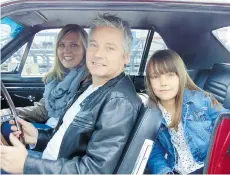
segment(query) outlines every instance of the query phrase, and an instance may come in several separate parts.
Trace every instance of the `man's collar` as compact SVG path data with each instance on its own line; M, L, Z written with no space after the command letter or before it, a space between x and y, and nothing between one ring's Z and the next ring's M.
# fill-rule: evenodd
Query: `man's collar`
M115 84L125 76L125 74L123 71L121 74L114 78L110 80L106 83L98 88L95 92L90 95L91 96L92 95L93 97L94 93L100 93L103 91L104 91L108 89Z
M117 82L125 76L125 73L123 72L121 72L121 74L114 78L110 80L106 83L105 82L104 86L109 86Z

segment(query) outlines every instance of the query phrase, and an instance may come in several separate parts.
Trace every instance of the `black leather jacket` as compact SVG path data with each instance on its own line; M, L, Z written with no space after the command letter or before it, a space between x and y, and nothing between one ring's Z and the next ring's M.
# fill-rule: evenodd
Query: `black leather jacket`
M113 173L118 162L131 130L138 115L141 104L141 100L137 95L134 87L129 77L123 73L117 77L111 80L90 95L80 104L81 110L76 115L76 116L64 135L60 149L58 159L54 161L53 160L37 159L27 155L24 168L24 173L35 174L49 174L53 173L58 174L64 173L65 174L100 174L104 173L109 174ZM44 150L48 142L55 133L51 130L49 131L39 131L38 141L35 150ZM62 119L60 119L59 127L61 125Z

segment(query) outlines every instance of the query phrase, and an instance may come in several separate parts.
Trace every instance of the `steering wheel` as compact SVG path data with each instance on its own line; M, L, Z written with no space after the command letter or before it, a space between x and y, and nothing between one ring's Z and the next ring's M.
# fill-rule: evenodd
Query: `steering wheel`
M2 81L1 82L1 91L3 96L6 100L8 104L11 111L11 114L9 115L7 115L0 117L0 125L1 125L5 122L12 120L14 120L16 124L17 129L20 131L22 131L21 125L19 124L17 120L18 120L18 116L16 111L15 106L9 94ZM9 145L8 144L2 134L1 132L1 143L5 145ZM22 134L19 138L21 142L25 145L25 141L23 136L23 132Z

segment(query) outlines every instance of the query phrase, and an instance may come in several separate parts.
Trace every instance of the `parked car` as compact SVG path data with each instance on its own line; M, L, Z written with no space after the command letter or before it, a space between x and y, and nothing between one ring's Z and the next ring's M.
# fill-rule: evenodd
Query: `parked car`
M130 76L135 86L137 93L145 93L144 80L146 63L151 54L157 50L169 48L175 50L183 59L192 78L199 87L212 93L224 107L230 109L230 3L224 3L209 1L172 1L168 0L124 1L119 0L109 1L103 0L87 1L81 0L77 1L71 0L67 1L63 0L17 0L11 1L1 2L1 37L0 41L1 49L1 79L9 93L16 107L23 106L33 105L33 102L41 99L44 91L44 85L42 81L42 76L50 70L54 62L54 55L55 39L57 34L64 25L76 23L88 29L90 20L100 13L107 13L116 14L120 17L130 22L134 39L131 59L125 70ZM138 155L138 151L143 143L143 139L149 139L148 133L139 140L138 146L133 146L132 148L128 145L115 172L130 173L134 165ZM125 155L131 149L132 154L129 158L129 163L125 162ZM4 98L1 102L1 108L6 108L7 104ZM148 132L146 128L151 127L151 125L143 126L143 133ZM141 119L138 120L137 125L132 134L132 137L137 131L137 127ZM230 138L229 133L226 140ZM230 133L230 129L226 132Z

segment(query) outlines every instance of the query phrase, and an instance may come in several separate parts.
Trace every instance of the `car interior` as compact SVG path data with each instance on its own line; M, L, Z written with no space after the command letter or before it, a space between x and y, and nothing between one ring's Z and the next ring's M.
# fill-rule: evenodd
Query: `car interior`
M213 3L213 4L194 2L195 3L170 1L135 1L131 2L119 1L64 1L58 0L56 2L49 0L47 1L19 1L16 3L9 3L3 4L1 8L2 14L2 18L9 18L24 28L18 35L6 44L1 47L1 66L9 60L20 48L24 47L24 51L21 54L20 62L12 71L1 71L1 78L13 101L16 107L23 106L33 105L33 102L41 99L44 91L44 85L42 81L42 76L22 76L23 69L26 65L27 59L31 59L30 50L34 45L33 41L36 35L41 31L49 29L59 29L67 24L78 24L88 29L91 20L99 14L107 13L114 14L129 22L133 30L142 31L146 33L141 35L134 45L130 66L126 69L126 74L130 74L130 77L133 82L137 92L143 101L143 106L124 151L114 173L123 174L132 173L135 163L145 139L155 140L160 119L160 111L156 108L150 108L146 103L148 96L146 95L145 82L145 67L148 60L152 53L156 50L164 48L169 48L176 51L183 59L191 77L200 88L212 93L225 108L230 109L230 51L216 37L212 31L230 26L230 5ZM41 58L45 59L45 55L49 51L39 51ZM7 103L3 98L1 107L6 109ZM38 69L42 69L41 65ZM47 42L46 45L51 43Z

